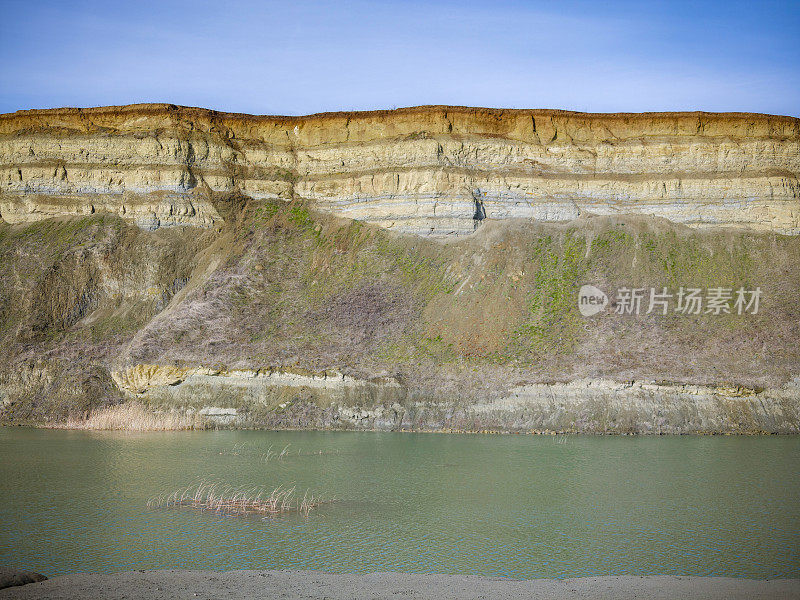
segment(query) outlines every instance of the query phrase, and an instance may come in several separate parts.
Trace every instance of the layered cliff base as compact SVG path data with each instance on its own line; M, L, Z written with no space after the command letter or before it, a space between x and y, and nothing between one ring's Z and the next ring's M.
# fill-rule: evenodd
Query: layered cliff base
M727 226L790 234L800 233L800 120L789 117L728 113L589 114L547 110L497 110L456 107L423 107L368 113L335 113L293 118L240 115L166 105L138 105L123 107L26 111L0 116L0 215L8 223L24 223L54 216L111 213L149 229L172 225L218 226L223 218L211 200L213 193L240 193L253 198L307 199L316 208L402 232L442 236L471 234L477 209L491 219L521 218L565 222L583 215L651 214L696 227Z
M694 229L649 217L586 217L564 224L488 219L474 234L449 242L406 235L318 212L309 201L255 200L240 196L213 196L213 204L225 218L218 228L175 227L146 231L117 216L48 219L29 224L0 224L0 418L6 423L55 422L132 399L158 412L194 415L212 426L300 428L545 431L629 433L797 432L800 428L800 304L800 238L772 233ZM761 287L762 299L757 314L602 314L587 319L578 312L577 291L586 282L612 293L620 287Z

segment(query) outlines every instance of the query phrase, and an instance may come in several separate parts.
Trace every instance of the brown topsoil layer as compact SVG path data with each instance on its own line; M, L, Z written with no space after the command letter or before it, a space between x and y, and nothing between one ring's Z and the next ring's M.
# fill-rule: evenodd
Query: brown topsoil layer
M664 136L687 138L707 137L797 139L800 134L800 121L797 117L756 113L670 112L633 113L586 113L554 109L508 109L453 106L421 106L387 110L321 113L299 116L253 115L160 103L82 108L73 107L25 110L0 115L0 136L39 131L73 131L119 133L142 131L187 129L194 132L223 133L229 138L262 140L275 144L313 145L318 143L359 142L425 132L434 135L474 135L497 136L542 143L552 139L557 129L562 139L582 143Z
M790 121L798 121L797 117L786 115L775 115L764 113L738 112L680 111L658 112L615 112L597 113L545 108L527 109L494 108L445 105L425 105L388 109L353 111L334 111L317 113L306 115L268 115L228 112L198 107L184 106L166 103L141 103L137 104L85 107L64 107L40 109L25 109L10 113L0 114L2 118L29 115L49 115L127 113L145 114L175 111L223 117L272 120L303 120L336 117L354 118L381 117L396 115L440 113L482 115L501 117L505 115L571 116L582 118L600 118L604 119L623 118L672 118L693 117L716 118L736 118L751 119L755 117L767 117Z

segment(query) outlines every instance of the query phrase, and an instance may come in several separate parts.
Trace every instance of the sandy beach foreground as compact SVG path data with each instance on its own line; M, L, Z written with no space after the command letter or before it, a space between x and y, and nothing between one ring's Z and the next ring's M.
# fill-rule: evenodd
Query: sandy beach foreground
M541 599L548 598L571 599L751 599L758 598L781 599L800 598L800 579L752 580L728 578L664 576L644 577L629 576L584 578L563 580L543 579L522 581L488 577L391 573L378 573L362 575L325 573L312 571L233 571L229 572L164 570L127 572L115 574L78 574L55 577L41 582L0 590L1 599L134 599L212 599L235 598L270 599L382 599L386 598L475 599Z

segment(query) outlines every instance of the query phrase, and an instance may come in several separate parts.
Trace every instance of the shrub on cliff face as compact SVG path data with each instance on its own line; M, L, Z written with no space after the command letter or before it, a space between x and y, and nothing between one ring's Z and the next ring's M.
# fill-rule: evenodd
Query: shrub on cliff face
M352 343L365 349L374 348L384 340L395 339L403 332L414 315L415 311L413 298L409 298L403 288L379 280L366 282L356 288L346 291L327 300L320 309L311 311L305 316L310 326L331 336L338 330L348 336Z

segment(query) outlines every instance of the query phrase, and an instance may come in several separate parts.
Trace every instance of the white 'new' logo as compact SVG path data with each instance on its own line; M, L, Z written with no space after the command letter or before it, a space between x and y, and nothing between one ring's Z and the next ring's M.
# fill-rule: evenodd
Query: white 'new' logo
M596 287L591 285L584 285L579 289L578 300L579 312L586 317L592 316L603 311L608 304L608 297L603 291Z

